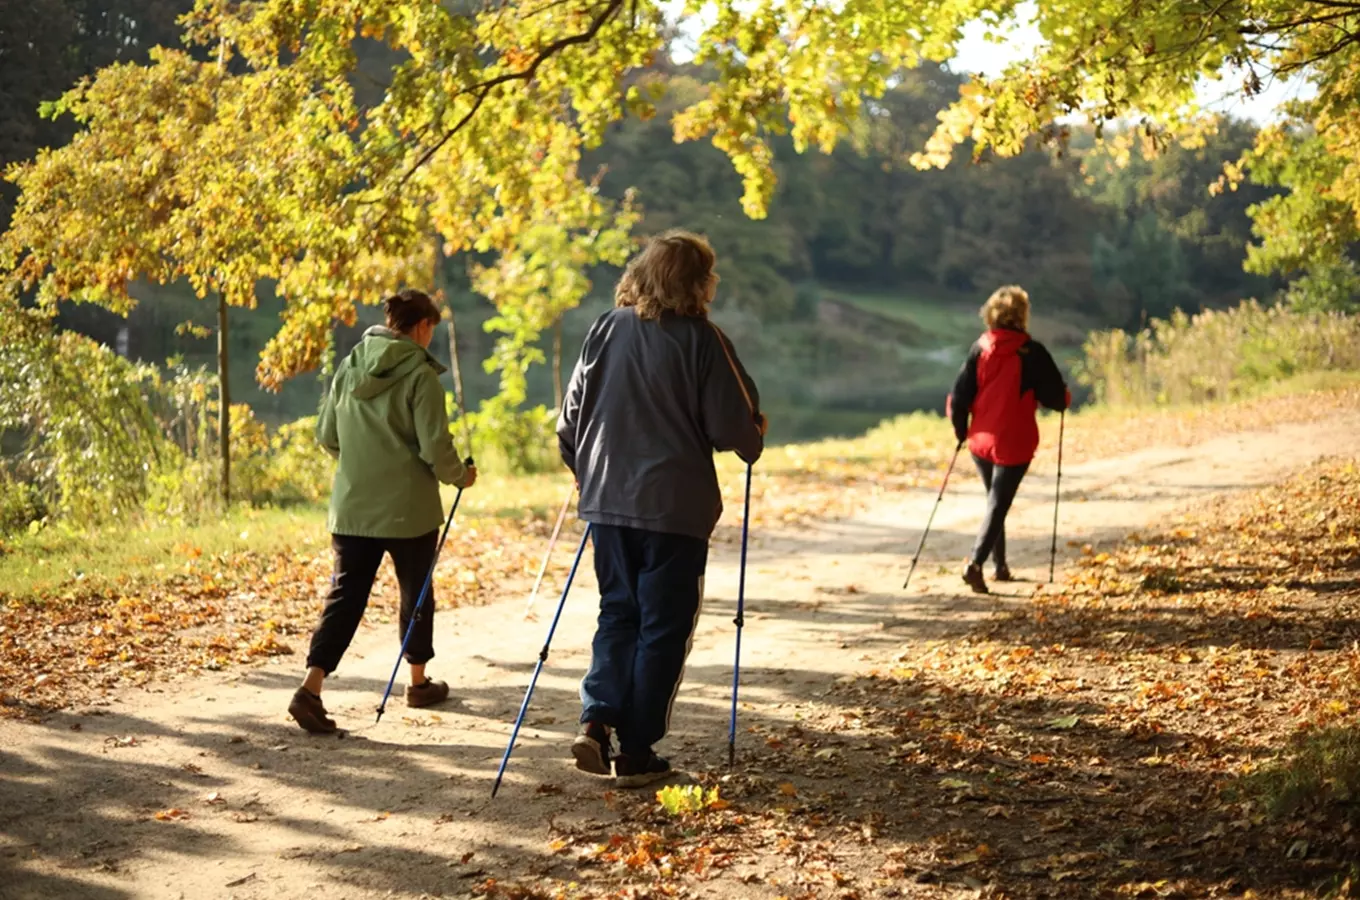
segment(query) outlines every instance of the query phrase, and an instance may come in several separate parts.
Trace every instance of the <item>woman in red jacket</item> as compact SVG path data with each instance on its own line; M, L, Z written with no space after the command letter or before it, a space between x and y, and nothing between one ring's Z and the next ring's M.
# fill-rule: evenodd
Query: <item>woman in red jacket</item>
M1028 293L1018 286L1008 285L997 289L981 309L981 316L988 329L973 346L957 378L946 408L959 442L966 440L988 494L987 512L962 579L977 593L988 593L981 566L991 556L996 581L1013 580L1006 559L1004 523L1019 486L1040 443L1035 415L1039 404L1054 410L1067 409L1071 396L1050 353L1027 333L1030 308Z

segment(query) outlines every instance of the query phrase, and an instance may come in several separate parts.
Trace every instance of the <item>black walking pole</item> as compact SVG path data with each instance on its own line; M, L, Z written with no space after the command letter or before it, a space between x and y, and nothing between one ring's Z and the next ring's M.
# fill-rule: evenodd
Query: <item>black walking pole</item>
M1056 551L1057 539L1060 491L1063 442L1065 427L1065 409L1060 412L1060 431L1058 447L1057 475L1055 489L1055 504L1054 509L1053 532L1050 561L1050 573L1049 584L1053 583L1055 572Z
M959 440L943 481L934 506L929 517L909 569L908 574L904 582L903 589L907 588L919 560L930 528L943 496L951 473L954 467L964 442Z
M500 786L539 676L547 659L552 639L563 611L568 594L578 568L592 529L587 525L580 542L576 556L561 595L560 601L546 638L545 643L538 657L538 661L514 725L511 736L494 782L491 797L495 797Z
M425 601L431 590L433 577L439 556L452 523L464 489L460 487L457 492L435 551L430 570L408 624L398 656L377 713L376 724L380 721L385 711L385 707L391 693L397 672L416 623L421 615ZM464 464L469 467L474 466L474 459L470 456L465 459Z
M736 643L732 690L731 715L729 729L729 766L733 766L735 759L735 743L740 665L742 631L744 624L744 597L747 563L747 554L749 531L751 485L753 466L748 463L746 473L738 593L736 615L734 622L736 626Z

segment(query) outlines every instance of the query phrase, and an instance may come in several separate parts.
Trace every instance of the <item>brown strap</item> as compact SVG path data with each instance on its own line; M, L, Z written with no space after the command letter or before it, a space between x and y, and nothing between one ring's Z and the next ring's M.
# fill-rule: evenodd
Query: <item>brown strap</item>
M756 415L756 410L739 369L727 345L727 341L722 331L710 320L706 320L710 326L718 335L720 345L732 371L750 411L753 417Z

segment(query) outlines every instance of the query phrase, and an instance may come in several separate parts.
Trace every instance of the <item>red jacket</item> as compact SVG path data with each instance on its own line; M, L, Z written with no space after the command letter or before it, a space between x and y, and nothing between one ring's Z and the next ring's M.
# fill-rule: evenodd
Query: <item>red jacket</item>
M1035 416L1039 403L1050 409L1066 409L1070 404L1070 396L1061 373L1047 350L1025 332L997 327L983 334L972 347L947 401L947 414L951 419L959 442L967 439L971 453L1002 467L1031 463L1038 446L1039 436Z

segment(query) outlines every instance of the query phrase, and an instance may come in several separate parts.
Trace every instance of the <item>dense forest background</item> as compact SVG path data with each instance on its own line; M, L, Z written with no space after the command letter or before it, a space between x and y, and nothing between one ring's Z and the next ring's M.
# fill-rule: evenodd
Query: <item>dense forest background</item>
M702 89L706 71L662 62L645 76L667 89L657 117L623 121L588 161L611 197L634 187L645 214L638 235L676 226L705 232L719 251L722 284L715 318L729 330L761 385L776 436L784 440L858 431L891 414L940 407L953 373L978 329L976 309L994 287L1014 281L1030 289L1036 309L1034 332L1070 361L1091 328L1131 327L1174 310L1229 306L1246 297L1268 298L1283 286L1241 270L1251 232L1246 208L1268 194L1250 185L1212 197L1207 187L1255 138L1252 123L1224 118L1201 148L1172 147L1150 160L1136 153L1125 163L1088 133L1076 133L1065 156L1039 150L1020 156L921 172L906 162L936 126L935 113L953 99L966 75L930 64L907 74L868 114L856 147L799 155L787 139L776 144L779 189L767 219L751 220L740 210L740 180L722 154L707 143L674 143L667 113ZM25 159L70 137L72 122L45 120L38 110L79 78L112 61L141 59L155 43L178 44L176 17L186 3L103 0L0 0L0 20L21 25L0 33L0 163ZM139 289L139 305L126 320L89 306L68 306L61 322L140 360L212 366L214 309L186 288ZM231 309L232 397L250 404L260 419L277 424L315 411L321 378L297 378L276 395L262 392L253 382L253 360L278 323L279 305L267 299L255 310ZM495 392L496 382L480 366L493 341L480 327L494 310L468 288L465 257L444 260L439 283L457 314L459 349L470 407ZM585 327L609 303L616 271L598 270L592 298L562 322L562 368L569 370ZM532 402L554 403L551 367L538 367L532 381ZM367 306L357 327L336 330L341 354L380 316ZM375 44L365 66L379 91L385 52ZM0 225L7 221L14 196L0 192Z

